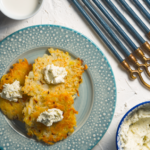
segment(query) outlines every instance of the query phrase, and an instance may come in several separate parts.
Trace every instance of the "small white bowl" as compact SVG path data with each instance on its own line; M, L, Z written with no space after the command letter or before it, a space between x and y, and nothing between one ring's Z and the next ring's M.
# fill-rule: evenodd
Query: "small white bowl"
M44 0L39 0L39 2L38 6L35 11L31 14L26 16L18 16L14 15L8 11L7 10L4 6L2 0L0 0L0 11L6 16L12 19L17 20L22 20L27 19L33 16L41 9L44 2Z
M117 150L123 150L121 146L121 141L120 136L122 124L125 122L123 121L126 121L129 117L131 115L138 111L140 109L149 109L150 111L150 101L146 101L146 102L141 103L135 106L128 111L121 120L118 126L117 132L116 135L116 144Z

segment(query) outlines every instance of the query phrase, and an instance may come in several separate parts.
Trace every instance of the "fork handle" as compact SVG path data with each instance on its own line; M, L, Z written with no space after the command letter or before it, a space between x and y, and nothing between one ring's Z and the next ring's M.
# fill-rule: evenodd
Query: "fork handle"
M103 0L104 2L108 2L106 3L112 8L110 9L114 9L113 10L119 17L126 25L134 34L138 39L141 43L142 44L144 44L146 42L142 37L135 29L128 21L124 16L117 8L112 2L111 0Z
M80 11L83 15L93 28L95 31L104 42L109 48L111 51L115 56L118 60L119 62L123 62L123 59L118 53L112 45L107 39L105 36L100 30L90 17L88 15L78 2L77 0L72 0L72 1Z
M125 0L120 0L121 4L128 10L131 15L140 25L145 31L147 34L148 32L149 34L150 30L138 16L133 10L127 3ZM139 2L138 0L132 0L136 3L140 5L138 6L142 6ZM148 12L148 16L150 20L150 15Z

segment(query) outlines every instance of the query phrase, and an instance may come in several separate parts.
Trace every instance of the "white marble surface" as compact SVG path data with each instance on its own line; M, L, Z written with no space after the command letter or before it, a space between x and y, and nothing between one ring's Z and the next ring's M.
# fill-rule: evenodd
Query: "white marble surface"
M109 50L102 41L96 34L92 28L91 28L87 22L77 10L71 1L72 0L45 0L43 7L40 12L33 17L27 20L19 21L12 20L6 17L0 12L0 40L3 40L7 36L12 33L22 28L34 25L43 24L52 24L64 26L75 30L83 34L93 41L101 50L104 53L111 65L115 76L117 88L117 100L115 114L113 118L112 122L109 128L104 136L101 140L92 150L116 150L115 140L116 132L119 122L124 114L132 107L137 104L141 102L150 100L150 91L143 87L137 79L133 81L129 79L128 75L120 66L118 62L115 58L110 52ZM113 0L115 4L128 19L130 22L137 30L142 36L146 40L148 40L145 35L142 31L125 11L117 2L117 0ZM146 25L150 27L150 23L142 16L140 12L136 11L140 18L144 21ZM120 24L138 46L139 46L138 42L135 39L124 27ZM130 0L126 0L134 10L136 8ZM142 0L140 0L148 11L148 8ZM110 25L115 32L117 31ZM127 45L127 47L131 52L131 50ZM148 84L150 82L147 78Z

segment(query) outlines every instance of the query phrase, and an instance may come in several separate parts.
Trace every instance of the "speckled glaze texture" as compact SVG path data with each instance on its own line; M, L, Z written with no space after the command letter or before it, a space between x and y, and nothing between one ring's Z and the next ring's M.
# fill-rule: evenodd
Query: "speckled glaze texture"
M88 65L91 78L92 78L94 99L92 108L91 112L86 121L76 132L66 139L51 146L46 145L39 142L38 141L23 137L11 128L6 121L4 115L0 112L0 146L4 147L4 149L18 150L23 149L33 150L38 149L48 149L55 150L53 149L62 150L74 150L78 149L85 150L92 149L99 141L103 136L107 130L109 126L113 116L115 108L116 100L116 88L114 76L111 68L107 60L103 54L98 48L95 44L94 44L88 39L79 33L73 30L64 27L51 25L40 25L26 28L16 32L11 35L3 40L0 44L0 77L3 75L10 65L13 60L23 53L31 49L44 46L55 47L67 50L71 53L73 53L84 60L84 62Z
M110 51L100 38L97 35L84 18L81 13L77 10L75 5L73 5L72 0L45 0L41 10L37 14L31 18L25 20L19 21L15 21L8 18L0 12L0 41L9 35L23 28L30 26L41 24L51 24L63 26L73 29L81 33L93 41L100 49L104 54L110 63L114 73L116 81L117 89L117 102L114 116L110 126L104 136L92 150L116 150L116 133L118 125L121 119L128 110L141 102L148 101L150 96L150 91L143 87L138 80L130 80L127 73L119 66L118 62ZM121 5L118 0L112 0L115 5L140 34L145 40L150 42L145 36L145 34L138 25L133 19ZM99 0L107 10L133 41L139 48L140 44L135 37L131 33L128 28L125 27L120 20L115 14L111 13L111 9L105 5L104 0ZM136 6L132 0L125 0L128 4L136 13L149 28L150 23L148 19L144 17L142 13L138 10ZM119 38L129 51L132 52L132 50L115 29L111 23L102 15L103 19L107 22L113 31L117 34ZM107 36L108 38L112 40L112 44L118 51L121 56L120 49L115 42L114 43L111 37ZM142 5L149 11L147 3L143 0L139 0ZM99 26L102 31L104 31L102 27ZM6 150L8 148L5 146ZM89 1L92 2L92 0ZM39 148L34 148L37 149Z

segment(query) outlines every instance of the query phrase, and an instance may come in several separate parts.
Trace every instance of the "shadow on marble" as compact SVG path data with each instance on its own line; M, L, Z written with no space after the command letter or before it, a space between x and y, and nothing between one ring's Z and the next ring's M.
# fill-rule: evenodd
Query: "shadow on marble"
M14 26L20 24L20 22L23 22L20 20L15 20L11 19L6 16L1 12L0 13L0 29L7 29L5 28L12 26L10 25Z

